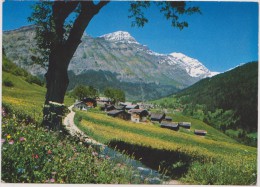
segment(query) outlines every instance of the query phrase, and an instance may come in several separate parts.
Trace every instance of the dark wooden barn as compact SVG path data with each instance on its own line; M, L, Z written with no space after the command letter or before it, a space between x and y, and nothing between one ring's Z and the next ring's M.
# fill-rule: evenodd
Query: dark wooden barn
M166 116L164 120L167 121L172 121L172 117L168 116Z
M139 123L139 122L143 122L147 121L147 117L149 114L149 112L147 110L143 109L131 109L128 111L131 115L131 121Z
M179 122L179 126L184 128L189 129L191 128L191 122Z
M196 130L195 128L194 133L194 134L202 136L205 136L207 133L207 131L203 130Z
M101 110L104 111L111 111L116 109L114 105L104 104L106 105L101 106Z
M138 109L139 109L139 105L127 105L126 107L125 105L125 110Z
M123 110L112 110L108 112L107 115L110 116L115 117L126 120L130 120L131 118L131 114L128 113Z
M158 113L152 113L151 116L151 121L155 121L153 122L158 121L160 124L161 122L165 117L165 113L162 114Z
M179 130L179 124L176 122L174 122L162 121L160 125L162 128L165 128L177 131Z

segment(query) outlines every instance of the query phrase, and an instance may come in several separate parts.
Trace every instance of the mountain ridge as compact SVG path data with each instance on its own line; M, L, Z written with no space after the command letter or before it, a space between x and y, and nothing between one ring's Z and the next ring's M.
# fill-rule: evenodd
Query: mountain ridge
M81 43L75 53L70 63L68 70L74 73L76 76L81 75L85 75L89 70L99 72L111 72L119 82L124 83L144 84L167 87L168 86L172 88L171 90L179 90L191 85L205 77L211 76L211 72L201 63L197 60L186 56L184 59L189 59L191 62L186 62L168 54L160 54L151 50L146 46L139 43L128 32L122 31L119 31L107 34L94 38L86 34L83 35ZM23 27L19 30L4 32L3 35L3 45L8 58L21 67L29 70L33 75L37 75L42 77L46 70L32 63L31 57L33 53L31 49L36 48L36 42L34 38L35 34L33 25L28 27ZM75 85L75 80L71 80L69 83ZM169 91L166 95L172 94Z

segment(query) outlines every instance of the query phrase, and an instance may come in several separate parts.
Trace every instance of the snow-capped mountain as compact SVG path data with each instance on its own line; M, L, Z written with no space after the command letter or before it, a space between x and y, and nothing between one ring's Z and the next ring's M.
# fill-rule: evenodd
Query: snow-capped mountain
M116 42L121 42L132 43L139 44L135 39L135 38L130 35L130 33L123 31L119 31L115 32L103 35L98 38L104 38L106 40Z
M181 53L177 53L175 52L170 54L171 57L169 58L172 60L167 63L175 63L181 65L186 71L190 76L194 77L198 77L202 78L214 76L215 75L219 73L217 72L212 72L206 68L203 64L196 59L189 57Z
M210 71L201 63L197 60L180 53L162 54L156 52L149 49L149 47L141 44L127 32L121 31L107 34L96 38L86 35L82 36L82 41L74 55L69 65L70 79L69 89L72 89L77 84L93 85L101 90L108 86L121 88L126 91L127 97L135 100L141 98L152 99L162 97L173 93L180 89L182 89L191 85L203 78L211 76L215 73ZM14 31L3 32L3 45L6 54L9 59L18 65L26 69L35 75L42 75L47 71L36 65L32 66L31 53L31 49L35 47L36 43L34 39L35 33L34 27L25 27L22 29L17 29Z
M107 34L106 34L99 37L104 39L108 41L117 42L119 42L131 44L138 44L142 46L136 48L140 50L140 51L144 51L149 54L154 56L161 57L161 60L158 62L161 64L166 63L169 65L181 66L191 77L197 77L201 78L210 77L215 75L219 73L217 72L212 72L206 68L203 64L196 59L187 56L181 53L174 52L168 55L157 53L146 48L145 47L147 46L142 45L135 40L135 38L130 35L130 33L123 31L119 31Z

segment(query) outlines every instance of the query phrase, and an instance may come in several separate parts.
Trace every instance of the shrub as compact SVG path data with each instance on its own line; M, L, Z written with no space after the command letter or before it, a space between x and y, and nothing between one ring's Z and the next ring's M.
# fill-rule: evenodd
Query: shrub
M33 83L39 85L39 86L43 86L44 82L43 84L43 80L42 82L38 77L30 75L29 74L26 78L26 81L31 84Z
M21 68L17 67L11 72L11 73L18 76L28 76L28 72L25 70Z
M14 85L12 81L7 78L4 80L3 81L4 86L11 87L15 86Z

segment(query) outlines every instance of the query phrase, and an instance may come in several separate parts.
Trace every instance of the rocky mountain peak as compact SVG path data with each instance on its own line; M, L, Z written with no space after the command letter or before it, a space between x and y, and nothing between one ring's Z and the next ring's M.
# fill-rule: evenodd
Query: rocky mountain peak
M125 31L117 31L112 33L111 33L100 36L99 38L104 38L106 40L115 42L119 42L134 43L138 44L138 43L135 39L135 38L130 35L131 34Z
M182 66L190 76L194 77L198 77L202 78L214 76L215 75L219 73L217 72L212 72L207 69L199 60L189 57L181 53L174 52L170 54L169 53L170 58L174 58L171 60L175 62L172 64L178 64Z

